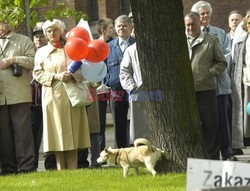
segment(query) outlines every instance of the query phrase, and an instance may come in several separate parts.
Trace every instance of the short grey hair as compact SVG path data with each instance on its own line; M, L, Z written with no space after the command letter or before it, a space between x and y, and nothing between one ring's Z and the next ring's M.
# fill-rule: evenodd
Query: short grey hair
M200 15L196 12L192 12L192 11L188 13L185 15L185 19L187 17L191 19L192 19L196 18L200 20Z
M228 20L232 14L237 14L241 16L242 19L243 17L243 16L241 12L237 10L234 10L230 12L228 16Z
M120 22L128 22L131 26L132 24L132 22L130 18L126 15L122 15L118 16L115 20L115 23Z
M209 3L205 1L199 1L193 5L191 9L192 12L196 12L199 13L199 9L201 8L206 10L210 12L212 15L212 8L210 4L211 3Z

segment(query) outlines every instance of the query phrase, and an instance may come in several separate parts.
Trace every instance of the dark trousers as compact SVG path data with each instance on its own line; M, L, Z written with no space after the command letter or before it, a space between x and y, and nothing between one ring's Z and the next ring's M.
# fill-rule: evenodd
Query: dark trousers
M46 170L52 170L57 169L56 163L56 159L55 154L50 154L46 153L45 155L45 159L44 166Z
M200 119L202 124L204 136L205 144L209 160L210 159L212 159L219 160L220 142L219 128L217 102L216 90L208 90L210 91L206 91L196 92L196 97L199 111Z
M89 166L89 161L87 160L88 158L88 148L84 149L79 150L77 155L78 157L78 168L88 168ZM56 158L54 154L46 154L45 159L45 166L46 170L50 170L57 169L56 164Z
M78 168L88 168L89 166L89 161L87 160L88 156L88 149L86 148L87 149L82 149L78 151Z
M116 143L118 148L124 148L128 146L128 135L127 124L127 120L128 108L129 104L125 97L122 99L118 99L111 101L111 107L112 115L114 123L115 131L115 135Z
M38 168L39 155L39 151L41 143L42 135L43 131L42 122L43 118L42 117L42 107L40 106L33 107L32 105L31 110L31 117L32 129L34 142L35 154L35 162L34 164L35 168Z
M220 148L222 156L224 159L228 158L228 157L233 155L230 128L229 120L230 118L228 114L229 112L229 96L231 95L227 94L229 95L221 95L217 96L218 112L219 125L220 131L220 135L221 143Z
M36 169L38 168L39 156L39 151L41 143L42 136L43 130L43 125L42 127L43 122L42 107L40 106L33 107L32 105L31 110L31 118L33 135L35 152L35 160L34 165ZM51 170L56 169L56 159L54 154L45 154L45 158L44 165L46 170Z
M230 137L232 137L232 99L230 94L228 98L229 99L228 104L228 117L229 127ZM230 142L231 142L231 146L232 144L232 138Z
M91 166L99 166L99 163L98 165L97 160L100 154L99 138L99 133L90 133L91 145L90 151L91 153Z
M108 106L107 101L101 100L100 99L98 103L99 105L99 114L100 130L100 147L101 151L104 150L104 149L106 145L106 138L105 134L106 128L106 120L107 104ZM99 97L102 97L106 99L106 94L101 94L103 95Z
M5 105L0 106L0 126L2 146L3 166L2 170L7 173L15 170L24 171L34 171L34 162L35 158L34 149L34 143L32 133L31 121L30 104L28 103L19 103L21 104Z
M91 159L90 159L92 168L93 167L99 166L101 165L97 163L97 160L100 154L99 139L99 133L90 133L91 145L90 151L91 155ZM88 149L83 149L78 152L78 168L85 168L89 166L88 157Z

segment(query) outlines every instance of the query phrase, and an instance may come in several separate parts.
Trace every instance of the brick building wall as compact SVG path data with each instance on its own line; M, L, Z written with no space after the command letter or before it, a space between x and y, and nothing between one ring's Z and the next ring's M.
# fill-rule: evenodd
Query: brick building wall
M118 16L121 15L121 5L119 0L108 0L108 3L106 0L106 17L108 17L112 19L114 19Z
M53 6L53 3L58 2L63 2L70 7L78 11L82 11L88 15L90 27L94 34L96 34L95 25L98 18L108 17L114 20L118 16L122 14L126 14L130 9L128 6L128 0L100 0L102 1L96 0L54 0L50 1L50 5L42 10L41 8L39 13L41 13L49 9L50 6ZM250 0L206 0L212 5L213 11L211 22L212 25L217 26L222 28L228 32L229 31L228 24L228 14L233 10L239 10L244 15L249 8L250 10ZM193 4L199 0L183 0L183 14L189 12ZM72 29L76 25L76 21L72 19L62 19L65 23L68 30ZM27 34L26 26L25 22L19 26L17 32ZM97 8L96 6L94 3L97 3ZM42 18L41 16L41 20L45 20Z
M249 8L250 10L250 0L207 0L211 5L213 9L213 12L211 22L212 25L222 28L228 32L229 31L228 22L228 14L233 10L239 10L244 15ZM123 8L122 5L125 4L122 0L103 0L98 2L99 6L99 10L98 10L100 18L107 17L114 19L118 16L122 14L125 14L124 9L127 13L128 9L129 8ZM81 4L85 6L82 6L82 11L83 11L89 15L91 15L90 12L90 6L89 0L75 0L77 7L80 7L80 3ZM185 14L190 11L191 8L194 3L198 1L199 0L182 0L183 2L183 9L184 7L183 13Z
M213 25L221 28L228 32L229 31L228 22L228 17L229 13L233 10L237 10L240 11L243 15L243 17L250 8L250 0L205 0L210 3L213 10L211 21L212 26ZM192 5L198 1L199 0L183 0L184 11L184 15L185 14L191 10Z

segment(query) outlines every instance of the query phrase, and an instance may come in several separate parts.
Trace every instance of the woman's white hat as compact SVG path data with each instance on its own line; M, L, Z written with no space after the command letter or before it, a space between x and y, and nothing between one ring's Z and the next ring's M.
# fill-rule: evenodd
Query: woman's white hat
M53 19L53 21L48 20L46 21L45 22L42 27L43 28L43 32L45 36L46 34L46 30L50 27L54 27L58 28L61 32L62 33L64 29L63 30L64 25L63 27L63 22L57 19Z

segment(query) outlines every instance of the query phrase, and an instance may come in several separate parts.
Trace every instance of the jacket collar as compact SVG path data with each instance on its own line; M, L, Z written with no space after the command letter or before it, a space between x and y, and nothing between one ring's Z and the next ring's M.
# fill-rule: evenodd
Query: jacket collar
M51 53L57 48L55 47L48 42L47 46L42 47L47 50L44 51L44 52L46 55L44 56L48 58Z
M5 49L9 41L14 35L14 33L10 31L7 35L3 45L3 47L1 47L3 52L4 48Z
M234 41L235 44L238 43L244 42L247 38L247 37L249 34L244 31L245 32L241 31L243 32L238 36L239 37L234 39L235 43Z
M194 43L192 44L192 48L193 47L198 44L199 44L203 41L205 37L205 34L202 30L200 34L197 38L196 38Z
M119 42L118 38L116 38L110 42L109 45L112 46L119 46ZM128 40L128 45L130 45L134 43L135 41L135 40L131 35Z
M208 25L209 29L209 34L213 34L214 36L218 36L219 31L223 30L219 28L211 25Z

